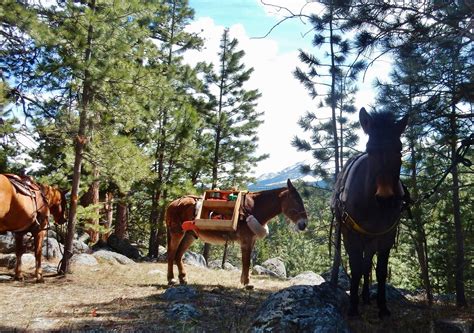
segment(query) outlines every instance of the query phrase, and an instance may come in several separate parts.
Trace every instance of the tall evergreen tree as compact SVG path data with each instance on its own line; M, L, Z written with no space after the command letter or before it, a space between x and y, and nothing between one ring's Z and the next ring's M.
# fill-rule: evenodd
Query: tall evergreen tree
M329 116L323 113L323 109L316 112L307 112L305 116L300 119L299 124L305 132L309 132L311 137L310 141L296 136L292 143L298 150L311 152L315 162L313 166L308 165L303 167L304 172L312 172L332 182L339 172L345 160L354 153L353 147L357 144L358 139L354 132L359 123L350 120L350 115L356 111L352 101L355 90L354 82L360 70L365 66L364 62L351 60L351 51L350 40L343 38L345 31L342 24L345 10L332 2L324 3L325 11L320 15L311 15L310 21L315 32L313 39L313 46L320 52L322 59L300 49L300 60L306 65L307 69L297 68L294 73L295 77L305 86L312 98L320 97L318 108L322 109L326 105L329 109ZM321 88L329 90L321 95Z
M209 156L207 164L211 172L211 189L221 187L225 188L245 186L246 182L250 179L248 174L251 169L259 161L267 157L266 155L255 156L258 141L257 132L258 127L262 122L261 117L262 113L257 111L257 101L261 94L256 90L249 90L244 86L253 72L253 68L247 69L242 60L246 53L242 50L238 50L238 40L230 37L229 30L225 29L222 35L219 52L219 64L215 67L212 63L207 70L205 78L206 93L208 100L207 104L206 127L210 130L210 134L204 134L204 138L208 137L210 152L204 156ZM204 250L204 256L207 262L211 245L206 244Z
M153 157L153 170L155 177L151 185L151 192L150 233L148 255L155 258L158 254L158 246L160 242L164 244L166 237L164 222L165 211L170 197L176 190L173 185L175 180L182 178L182 174L186 168L186 161L193 153L194 146L189 144L190 138L198 124L198 118L194 107L192 93L200 89L200 83L197 79L196 71L183 63L182 54L188 50L201 48L202 41L197 35L186 31L186 27L194 16L194 12L189 6L187 0L168 0L163 2L163 10L156 13L150 28L153 37L157 42L160 52L158 56L151 61L150 68L163 72L169 84L167 92L162 100L157 100L146 107L150 110L150 117L146 129L146 140ZM177 196L184 193L176 193ZM157 84L157 89L161 88Z

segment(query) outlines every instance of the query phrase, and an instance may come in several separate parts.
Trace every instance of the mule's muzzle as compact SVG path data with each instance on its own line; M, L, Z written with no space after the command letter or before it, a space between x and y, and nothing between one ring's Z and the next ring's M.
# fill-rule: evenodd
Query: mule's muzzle
M398 196L393 195L391 196L386 197L384 196L380 196L376 195L375 197L378 205L383 208L391 208L395 207L401 203L401 198Z
M297 227L299 231L304 231L306 229L308 222L308 220L306 219L299 219L297 223Z

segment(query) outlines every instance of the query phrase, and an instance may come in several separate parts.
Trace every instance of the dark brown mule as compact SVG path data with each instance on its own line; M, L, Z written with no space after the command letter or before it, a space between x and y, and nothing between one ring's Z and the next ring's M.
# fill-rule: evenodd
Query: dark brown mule
M193 220L195 216L196 198L191 196L182 197L170 203L166 213L166 221L168 233L168 284L175 284L173 269L174 262L178 266L179 274L179 282L183 284L187 283L185 270L182 259L183 255L197 236L205 242L216 244L225 244L226 240L239 242L241 247L242 263L241 283L246 287L249 283L249 273L251 253L257 238L256 234L251 231L246 222L248 216L253 215L262 226L266 225L271 219L281 213L288 217L296 225L299 230L304 230L308 222L307 216L302 199L289 179L286 186L288 187L257 192L250 192L246 194L241 203L241 215L235 232L200 230L197 235L192 231L183 231L182 222Z
M378 285L377 302L380 317L389 316L390 312L386 305L385 288L389 255L391 249L395 242L396 232L404 196L404 192L400 182L401 154L402 146L400 138L407 124L407 115L398 122L393 114L384 112L368 114L363 107L359 114L360 122L363 129L369 136L365 154L347 162L339 176L336 185L336 191L345 180L344 193L338 193L335 207L337 221L342 225L341 229L345 248L349 256L349 262L351 273L350 302L349 315L358 316L358 294L360 279L364 276L362 295L364 303L369 303L369 278L373 255L377 253L376 277ZM348 168L352 168L349 178L344 179Z
M23 242L23 237L27 232L31 232L34 238L34 242L36 263L35 276L37 282L43 282L41 265L42 245L47 226L50 213L53 215L54 219L57 224L62 224L66 222L65 214L66 212L66 199L64 193L53 187L46 185L37 184L33 182L23 187L21 183L25 183L25 178L12 175L7 176L0 174L0 232L10 231L15 233L16 256L15 279L22 280L23 276L21 269L21 258L25 250ZM13 186L12 182L20 183L19 187Z

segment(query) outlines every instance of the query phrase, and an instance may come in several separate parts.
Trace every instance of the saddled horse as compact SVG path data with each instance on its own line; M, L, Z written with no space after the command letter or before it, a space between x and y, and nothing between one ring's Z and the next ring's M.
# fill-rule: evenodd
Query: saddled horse
M25 250L23 242L24 235L29 231L34 238L35 256L36 262L35 276L37 282L44 282L41 267L42 244L47 228L49 215L52 214L56 223L61 224L66 223L66 201L65 194L56 188L48 185L37 184L27 177L22 177L14 175L6 175L0 174L0 232L12 231L15 235L16 260L15 275L15 280L23 280L23 276L21 268L21 258Z
M402 144L400 138L405 129L408 120L407 116L397 121L392 113L384 112L368 114L363 107L359 114L360 123L364 131L369 137L366 147L366 153L348 161L339 175L336 183L333 203L337 221L341 226L345 249L348 254L351 273L350 300L349 316L358 316L358 293L360 280L364 275L364 281L362 293L363 302L369 304L369 276L372 266L373 255L377 254L376 276L378 285L377 296L377 302L380 317L389 316L390 312L386 305L385 289L387 274L389 254L395 241L397 228L404 198L404 191L400 181L401 157Z
M173 269L174 262L178 267L180 284L187 284L186 274L182 259L185 252L197 237L208 243L217 244L223 244L227 241L235 241L240 243L241 248L242 264L241 283L245 286L249 285L249 273L251 253L260 230L264 228L271 219L281 213L290 219L296 226L298 230L305 230L308 220L305 208L299 193L288 178L287 187L257 192L246 193L241 202L241 212L237 226L236 231L222 231L200 230L197 234L193 231L184 231L181 223L195 219L196 197L186 196L171 202L166 213L166 220L168 235L168 271L167 278L170 285L175 284ZM246 221L252 214L259 223L258 229L251 229Z

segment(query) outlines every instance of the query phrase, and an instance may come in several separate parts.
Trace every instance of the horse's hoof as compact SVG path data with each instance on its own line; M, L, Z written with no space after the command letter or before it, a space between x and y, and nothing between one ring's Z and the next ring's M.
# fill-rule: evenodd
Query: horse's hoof
M253 290L254 288L254 286L249 284L248 284L244 286L244 289L247 290Z
M387 308L383 308L385 309L380 309L379 312L379 318L382 319L390 317L391 313Z
M179 283L181 284L179 285L187 285L187 280L185 279L180 279Z
M22 276L15 276L14 279L16 281L24 282L24 277Z
M168 285L171 286L178 284L176 283L178 282L174 279L172 279L168 281Z
M44 283L45 282L43 277L36 279L36 283Z

